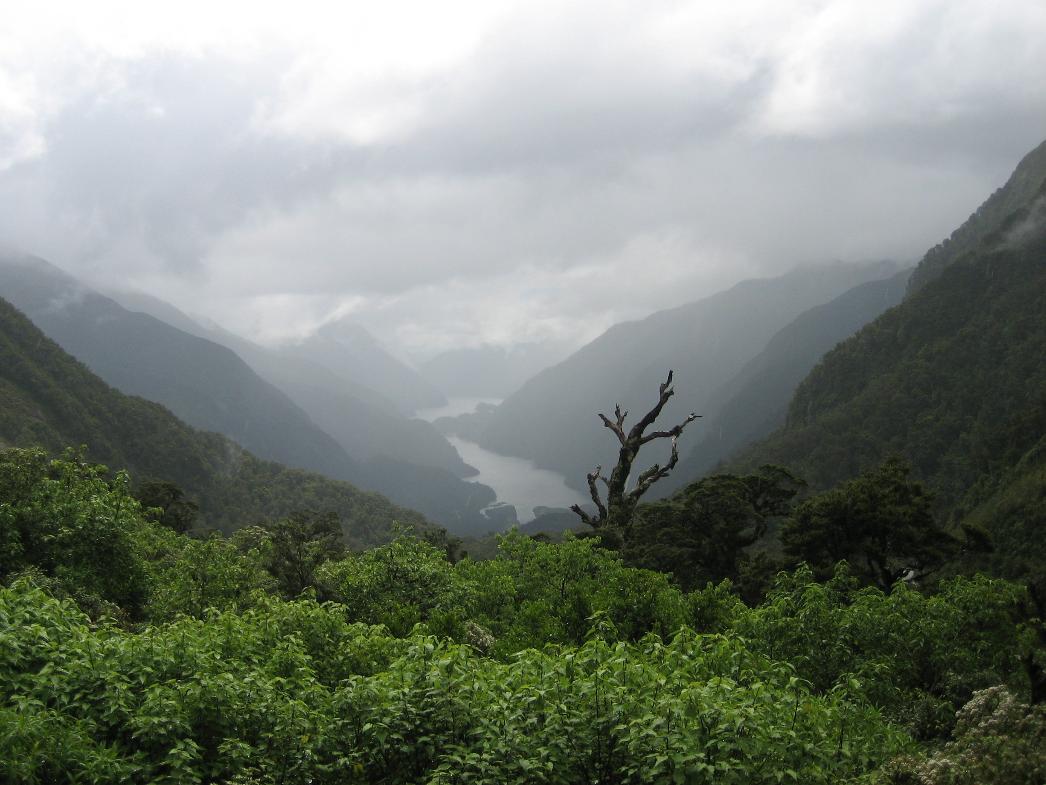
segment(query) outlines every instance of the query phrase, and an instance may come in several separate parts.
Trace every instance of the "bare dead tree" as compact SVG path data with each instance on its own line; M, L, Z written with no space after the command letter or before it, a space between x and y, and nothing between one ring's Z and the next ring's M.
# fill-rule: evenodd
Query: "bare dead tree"
M586 523L597 529L614 529L622 535L626 534L638 501L654 483L668 475L678 462L678 438L688 424L700 416L691 412L683 422L669 429L645 432L655 421L674 392L672 387L673 371L670 370L665 382L660 385L658 402L626 433L624 424L629 411L622 411L619 404L615 406L613 421L603 413L598 414L604 426L615 434L620 444L618 460L609 477L604 476L601 465L587 475L588 489L598 512L594 517L575 504L570 508ZM629 491L626 486L634 462L641 448L646 444L657 439L671 439L671 457L664 466L655 464L639 474L635 486ZM597 482L602 482L606 489L606 500L602 499Z

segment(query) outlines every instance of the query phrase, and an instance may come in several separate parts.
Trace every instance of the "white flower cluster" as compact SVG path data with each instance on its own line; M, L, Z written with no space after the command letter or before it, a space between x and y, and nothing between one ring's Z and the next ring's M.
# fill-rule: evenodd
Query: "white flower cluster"
M1021 702L1005 687L998 686L979 691L959 710L952 740L942 749L921 760L908 759L901 762L902 768L907 768L920 785L979 785L989 782L999 785L1035 785L1046 781L1046 708L1029 706Z

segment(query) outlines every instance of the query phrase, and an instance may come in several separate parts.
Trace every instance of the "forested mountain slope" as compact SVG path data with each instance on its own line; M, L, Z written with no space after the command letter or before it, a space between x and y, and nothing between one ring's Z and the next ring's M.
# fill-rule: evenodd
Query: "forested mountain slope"
M110 384L123 392L161 403L191 426L223 434L264 459L314 471L342 480L357 480L356 466L347 453L284 394L258 376L241 358L227 348L178 329L147 314L130 311L44 261L29 257L0 259L0 294L33 321L43 332Z
M862 282L890 275L897 268L888 262L865 265L836 265L801 269L775 279L748 281L698 302L653 314L644 320L618 324L555 367L544 370L501 404L486 425L480 441L488 449L532 459L541 467L559 470L577 487L584 486L584 476L598 463L610 465L617 453L613 436L600 425L595 413L612 410L615 402L634 412L647 411L656 400L658 386L670 368L676 370L676 395L662 414L662 422L674 423L691 411L704 412L715 389L742 369L777 331L806 310L831 299ZM685 436L692 438L708 425L700 421Z
M785 422L790 401L799 384L826 352L902 300L911 270L906 269L888 278L860 284L831 301L813 308L798 317L774 336L763 350L732 379L717 389L708 402L702 436L669 477L654 489L662 493L681 487L706 473L741 448L770 434Z
M1046 140L1022 159L1007 182L993 193L950 237L927 252L910 279L909 288L914 292L936 277L949 265L965 253L976 249L985 238L994 232L1015 212L1024 208L1035 198L1046 179Z
M997 560L1008 570L1015 559L1040 560L1046 555L1046 230L1046 182L1033 199L984 235L978 246L962 253L894 308L828 354L800 386L790 406L787 425L769 439L740 455L734 465L749 467L770 461L791 467L818 488L825 488L875 465L894 452L905 456L937 495L939 511L987 526L997 538Z
M88 456L115 469L129 469L134 480L159 479L174 482L200 505L202 524L228 530L308 509L337 512L350 545L366 546L390 539L392 521L418 526L425 525L421 514L396 506L378 494L362 492L352 485L259 459L225 437L192 429L159 404L123 394L109 386L47 337L32 322L5 300L0 299L0 443L10 446L40 446L55 453L70 445L86 445Z

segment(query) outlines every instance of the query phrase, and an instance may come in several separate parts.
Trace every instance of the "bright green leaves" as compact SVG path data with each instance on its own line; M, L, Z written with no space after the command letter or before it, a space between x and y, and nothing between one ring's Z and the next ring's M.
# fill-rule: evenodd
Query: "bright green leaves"
M318 570L317 579L324 593L345 606L352 619L368 623L385 624L394 634L405 635L418 623L427 623L436 633L458 637L464 634L464 625L473 606L473 588L455 572L444 551L419 539L403 536L389 544L325 564Z
M861 588L844 563L827 583L818 583L807 568L782 576L763 604L739 617L734 628L758 649L773 658L787 661L819 691L825 692L856 677L862 686L849 692L862 696L923 737L947 733L954 713L975 690L1004 682L1026 689L1026 682L1015 654L1023 650L1015 617L1017 603L1025 591L1020 585L981 577L946 581L937 595L927 596L899 584L888 594L874 588Z
M652 636L632 645L595 636L580 647L528 650L503 663L477 655L472 648L420 635L398 640L379 628L348 624L339 605L269 600L243 613L210 614L204 621L189 618L134 634L109 626L91 627L77 610L24 583L0 592L4 647L0 668L0 779L34 782L23 770L27 755L38 771L58 781L147 782L227 782L236 777L290 783L384 782L389 783L559 783L594 782L775 783L795 779L807 783L845 782L862 774L905 747L905 739L859 699L836 694L816 696L787 667L754 653L739 638L681 633L668 645ZM834 744L844 728L843 746Z
M125 473L108 480L105 467L84 463L82 456L69 452L61 460L49 460L41 450L9 450L0 453L0 579L28 569L37 571L55 581L57 588L77 598L85 606L110 603L133 613L142 607L148 590L145 572L135 553L133 537L142 524L140 505L130 494Z

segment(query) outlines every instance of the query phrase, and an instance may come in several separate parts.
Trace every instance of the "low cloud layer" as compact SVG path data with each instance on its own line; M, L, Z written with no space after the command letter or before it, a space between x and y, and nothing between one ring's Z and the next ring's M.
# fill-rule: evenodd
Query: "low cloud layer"
M697 298L748 276L772 274L804 262L892 257L913 260L965 218L1046 133L1046 7L1038 0L999 2L803 2L718 4L670 2L390 4L331 17L324 5L295 4L293 17L274 5L187 5L156 19L134 4L96 4L21 10L0 35L0 242L29 250L97 283L140 288L252 336L273 342L301 334L332 318L349 314L402 351L420 358L453 346L590 338L611 323Z

